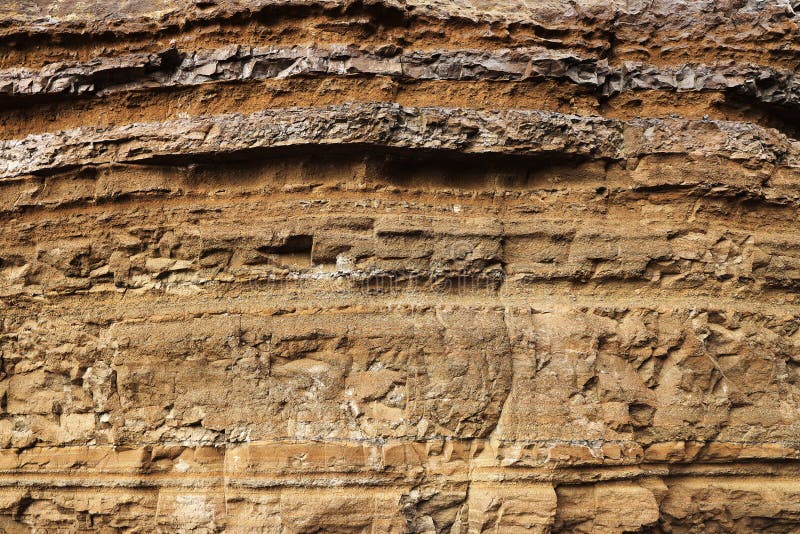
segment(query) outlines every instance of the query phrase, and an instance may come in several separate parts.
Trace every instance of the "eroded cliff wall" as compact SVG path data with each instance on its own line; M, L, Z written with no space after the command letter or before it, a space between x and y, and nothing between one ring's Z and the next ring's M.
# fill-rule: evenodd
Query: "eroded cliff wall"
M800 17L789 1L452 1L154 0L107 2L13 0L0 5L0 496L0 531L359 532L800 532L800 141Z

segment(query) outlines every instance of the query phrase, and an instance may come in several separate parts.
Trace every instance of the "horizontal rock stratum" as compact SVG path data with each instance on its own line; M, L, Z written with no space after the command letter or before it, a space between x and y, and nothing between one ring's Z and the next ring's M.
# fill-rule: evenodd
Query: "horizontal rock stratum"
M782 0L679 1L245 0L49 2L10 0L0 10L0 532L595 533L800 532L800 3Z

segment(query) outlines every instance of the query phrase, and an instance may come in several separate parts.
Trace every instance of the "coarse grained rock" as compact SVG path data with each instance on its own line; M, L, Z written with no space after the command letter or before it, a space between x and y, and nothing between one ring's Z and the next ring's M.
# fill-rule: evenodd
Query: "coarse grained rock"
M800 532L800 142L800 5L786 0L699 1L624 1L210 0L94 2L12 0L0 6L0 532L395 532L426 533L529 532Z

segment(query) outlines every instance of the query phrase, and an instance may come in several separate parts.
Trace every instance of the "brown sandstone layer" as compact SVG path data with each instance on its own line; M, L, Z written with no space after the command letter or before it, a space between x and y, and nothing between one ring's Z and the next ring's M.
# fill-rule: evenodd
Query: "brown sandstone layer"
M289 1L95 2L15 0L0 10L0 532L593 532L800 532L800 189L798 14L792 1L657 2Z

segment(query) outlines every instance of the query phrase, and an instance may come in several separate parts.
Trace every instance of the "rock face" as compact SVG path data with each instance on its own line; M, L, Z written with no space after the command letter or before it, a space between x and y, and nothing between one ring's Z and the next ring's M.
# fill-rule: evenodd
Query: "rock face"
M0 532L404 532L427 533L588 532L800 532L800 70L800 4L776 0L677 1L277 0L58 2L10 0L0 10Z

